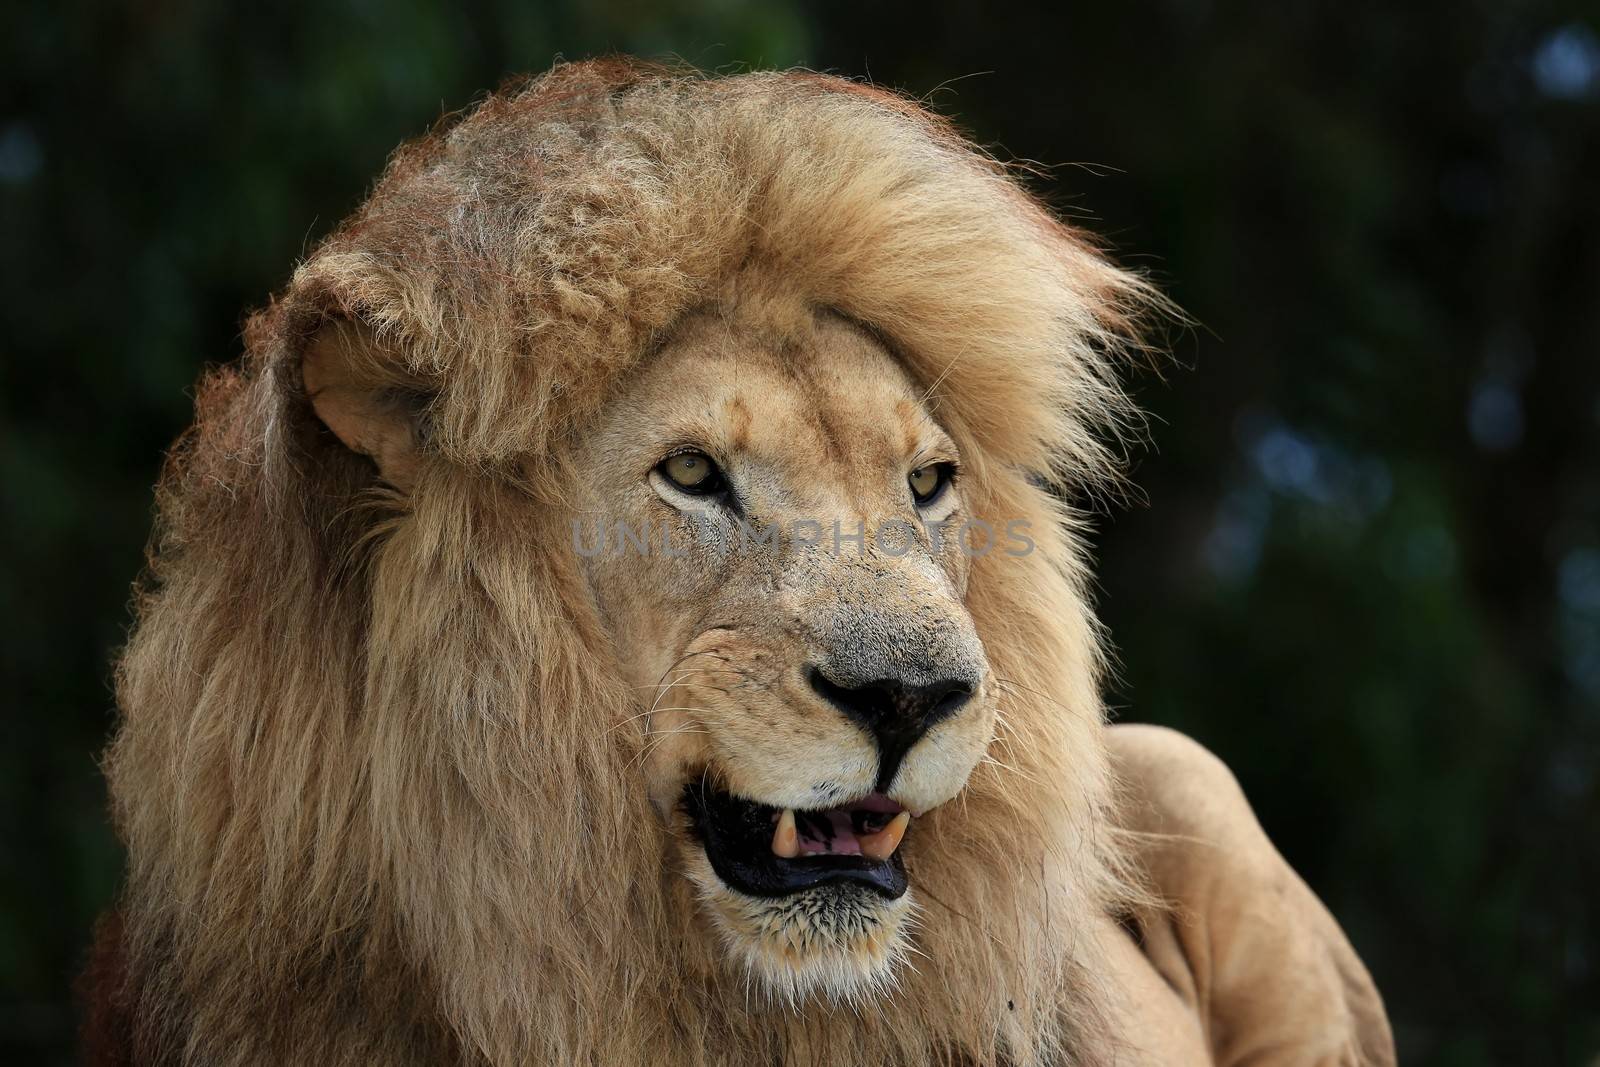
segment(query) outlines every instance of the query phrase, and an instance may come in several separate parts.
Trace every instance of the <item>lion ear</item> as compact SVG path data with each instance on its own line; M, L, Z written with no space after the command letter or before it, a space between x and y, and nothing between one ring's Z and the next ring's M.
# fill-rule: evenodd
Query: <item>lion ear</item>
M385 355L370 326L362 322L341 320L322 325L304 350L301 369L304 387L316 416L349 449L373 459L383 479L403 491L409 491L415 481L419 448L418 406L415 395L394 387L380 369L394 364L393 358Z

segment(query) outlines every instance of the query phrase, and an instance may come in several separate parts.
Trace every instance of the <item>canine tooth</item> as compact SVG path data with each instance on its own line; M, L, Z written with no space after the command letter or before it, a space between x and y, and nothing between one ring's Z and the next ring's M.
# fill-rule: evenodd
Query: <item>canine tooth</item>
M911 819L911 814L907 811L901 811L881 830L874 834L859 838L860 847L864 855L876 860L886 860L891 857L900 844Z
M773 853L781 858L790 859L795 858L799 853L799 844L794 810L785 808L778 821L771 845Z

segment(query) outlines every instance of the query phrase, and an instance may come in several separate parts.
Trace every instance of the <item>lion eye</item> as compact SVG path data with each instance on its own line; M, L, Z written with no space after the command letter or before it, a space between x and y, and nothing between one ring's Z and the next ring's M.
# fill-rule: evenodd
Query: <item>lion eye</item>
M692 495L709 495L720 491L725 485L721 471L709 457L700 452L688 451L670 456L661 462L657 469L675 488Z
M908 477L908 483L917 506L927 506L936 500L942 493L950 481L953 473L953 465L948 463L938 463L913 470Z

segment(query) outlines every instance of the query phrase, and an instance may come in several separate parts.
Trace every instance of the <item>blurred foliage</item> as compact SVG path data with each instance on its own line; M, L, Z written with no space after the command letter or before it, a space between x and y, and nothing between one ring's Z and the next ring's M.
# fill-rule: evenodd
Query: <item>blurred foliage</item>
M1122 718L1166 722L1195 734L1232 764L1279 846L1342 919L1384 990L1407 1064L1592 1063L1600 1053L1600 281L1600 15L1594 3L1499 0L1389 5L1304 1L1030 5L478 0L454 7L407 0L265 5L67 0L0 10L0 311L5 329L0 367L0 615L9 743L1 751L0 1056L11 1062L70 1062L73 1020L66 993L96 915L114 896L120 865L94 760L112 718L108 665L122 637L161 451L188 420L188 390L202 364L238 355L240 314L280 285L306 247L356 204L393 145L512 74L611 49L677 57L713 70L805 63L922 94L1004 155L1060 164L1033 185L1163 282L1201 325L1175 343L1181 368L1133 379L1154 420L1137 473L1148 503L1101 519L1101 601L1124 665L1113 697Z

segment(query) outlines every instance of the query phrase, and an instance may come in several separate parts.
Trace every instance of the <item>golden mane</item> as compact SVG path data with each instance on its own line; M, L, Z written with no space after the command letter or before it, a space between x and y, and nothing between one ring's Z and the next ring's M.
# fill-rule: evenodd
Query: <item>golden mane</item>
M846 81L802 72L709 79L608 60L560 67L399 151L364 206L309 257L280 298L250 321L243 363L210 372L200 387L195 424L174 450L160 483L158 526L117 688L122 720L106 766L130 868L123 909L130 1009L140 1061L228 1063L859 1064L1098 1062L1096 958L1082 930L1123 894L1097 685L1102 662L1076 527L1044 486L1113 476L1112 437L1131 414L1112 369L1154 294L1038 205L996 164L911 102ZM937 860L915 875L927 901L911 970L862 1023L847 1004L792 1011L751 997L699 933L685 880L665 870L665 835L630 766L642 742L591 599L566 550L570 468L589 419L670 328L736 272L763 271L806 299L870 326L938 399L941 422L962 445L978 515L1032 518L1039 553L1026 568L1000 552L975 561L967 603L1004 690L1002 732L960 799L935 812ZM411 495L374 493L371 463L343 449L313 416L300 377L300 354L320 325L342 318L367 323L383 345L364 373L425 413L426 454Z

